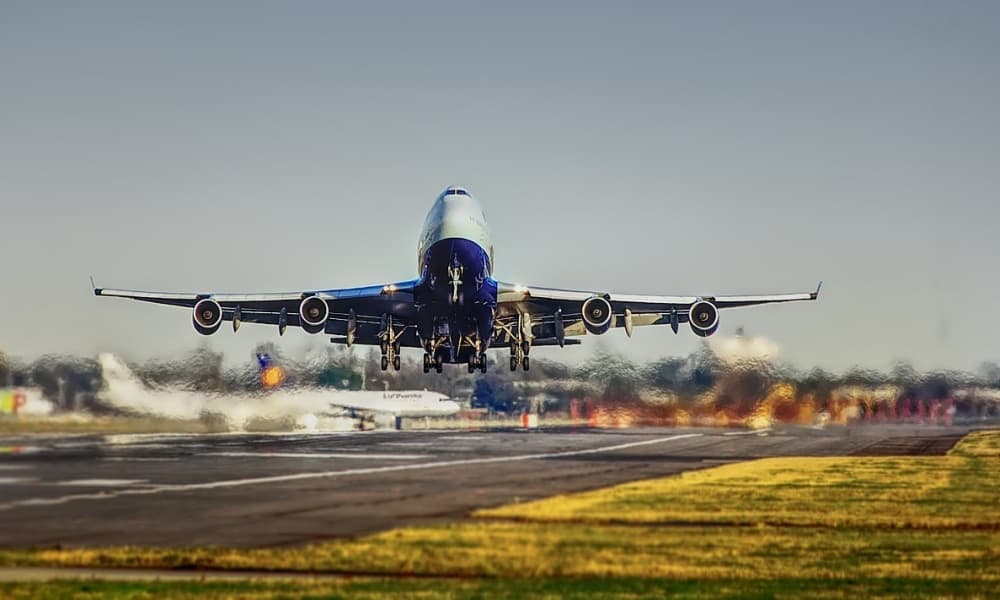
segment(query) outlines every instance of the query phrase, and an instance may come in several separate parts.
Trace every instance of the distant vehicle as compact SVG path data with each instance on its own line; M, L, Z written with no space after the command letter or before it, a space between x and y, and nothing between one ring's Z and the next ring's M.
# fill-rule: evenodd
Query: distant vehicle
M400 348L423 348L423 370L441 372L443 363L466 363L470 373L477 369L487 371L486 349L493 347L510 348L510 370L528 369L531 346L580 343L570 337L588 334L603 334L611 328L623 328L630 337L635 326L667 324L677 333L680 323L688 323L695 334L707 338L719 327L719 310L763 304L817 299L820 289L807 293L729 296L665 296L614 294L599 290L560 290L500 282L493 277L494 256L492 239L481 204L464 187L450 186L439 195L426 218L418 245L418 279L363 287L266 294L169 293L95 288L94 294L191 308L195 330L205 335L215 333L224 321L231 322L235 332L243 321L276 325L282 334L289 325L301 327L308 332L333 334L333 343L380 345L382 370L400 368Z
M282 389L254 394L224 394L201 392L179 387L148 387L120 360L112 354L103 353L98 356L105 384L101 396L114 406L144 414L179 419L196 419L205 414L220 414L240 427L252 419L269 419L292 418L298 423L307 425L322 416L364 413L391 415L399 428L402 418L451 416L460 410L460 405L443 394L427 391L350 391L315 388Z

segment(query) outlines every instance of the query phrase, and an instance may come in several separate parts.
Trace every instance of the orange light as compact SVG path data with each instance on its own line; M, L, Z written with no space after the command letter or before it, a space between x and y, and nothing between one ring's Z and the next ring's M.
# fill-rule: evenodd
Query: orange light
M265 388L272 388L280 386L283 382L285 378L285 373L280 367L274 366L265 368L261 374L262 382Z

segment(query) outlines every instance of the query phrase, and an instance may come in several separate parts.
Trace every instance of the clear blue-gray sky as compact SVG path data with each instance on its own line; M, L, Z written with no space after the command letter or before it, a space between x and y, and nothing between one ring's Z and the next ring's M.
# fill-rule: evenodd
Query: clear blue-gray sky
M740 326L778 342L782 358L800 366L884 368L899 359L921 366L972 368L982 360L1000 360L1000 330L997 228L1000 206L1000 2L532 2L474 3L192 2L0 2L0 253L0 347L13 354L122 352L138 357L176 353L200 343L186 311L91 297L87 277L93 272L103 286L190 291L278 291L375 283L413 277L418 228L435 195L447 184L465 184L485 203L496 241L497 277L532 284L641 293L742 293L808 290L824 278L826 293L819 304L741 310L724 314L723 334ZM647 327L628 340L620 330L604 342L639 359L690 352L698 342L689 332ZM258 341L278 339L270 328L247 326L235 336L225 329L207 342L243 360ZM291 350L326 341L290 331L281 342ZM545 352L573 360L594 350L593 338L580 349Z

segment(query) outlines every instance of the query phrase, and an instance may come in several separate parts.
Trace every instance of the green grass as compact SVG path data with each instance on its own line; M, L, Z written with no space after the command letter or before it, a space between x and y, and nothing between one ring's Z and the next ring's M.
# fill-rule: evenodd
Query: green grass
M887 578L861 581L856 579L833 582L827 579L678 580L630 579L570 579L548 580L526 579L459 581L451 580L375 579L326 582L147 582L63 581L43 583L0 583L0 597L16 600L58 600L72 598L98 598L145 599L165 597L184 599L207 598L273 599L286 598L424 599L432 598L512 600L526 598L599 600L604 598L659 599L667 597L685 599L744 598L754 599L809 598L823 599L892 598L989 597L981 588L959 580L920 580Z
M326 593L377 597L396 588L415 597L515 597L536 589L554 597L601 593L607 596L660 597L666 592L684 597L756 596L761 597L839 597L990 596L1000 581L1000 431L971 434L946 457L803 458L767 459L476 512L476 518L448 525L402 528L354 539L284 549L150 549L130 548L0 551L0 565L105 566L338 572L359 575L412 575L463 579L326 582ZM247 590L247 597L281 597L282 590Z

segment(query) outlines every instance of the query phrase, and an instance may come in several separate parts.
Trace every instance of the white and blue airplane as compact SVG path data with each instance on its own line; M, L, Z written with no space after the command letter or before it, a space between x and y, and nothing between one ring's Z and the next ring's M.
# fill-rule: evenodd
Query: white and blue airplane
M719 328L719 309L817 299L821 288L805 293L728 296L703 295L675 296L614 294L599 290L564 290L505 283L493 278L494 256L493 243L481 203L464 188L451 185L438 196L425 221L417 249L418 278L407 281L353 288L258 294L168 293L96 288L94 294L191 308L194 327L200 334L214 334L227 320L236 332L242 322L274 324L282 335L288 326L298 326L310 333L326 332L335 343L380 345L382 369L400 369L400 348L423 348L423 370L441 372L443 363L465 363L470 373L477 369L487 371L486 349L502 347L510 348L510 370L529 369L529 352L533 346L578 344L576 336L605 333L612 328L623 328L629 337L637 326L669 324L676 334L681 323L687 323L695 334L706 338Z

